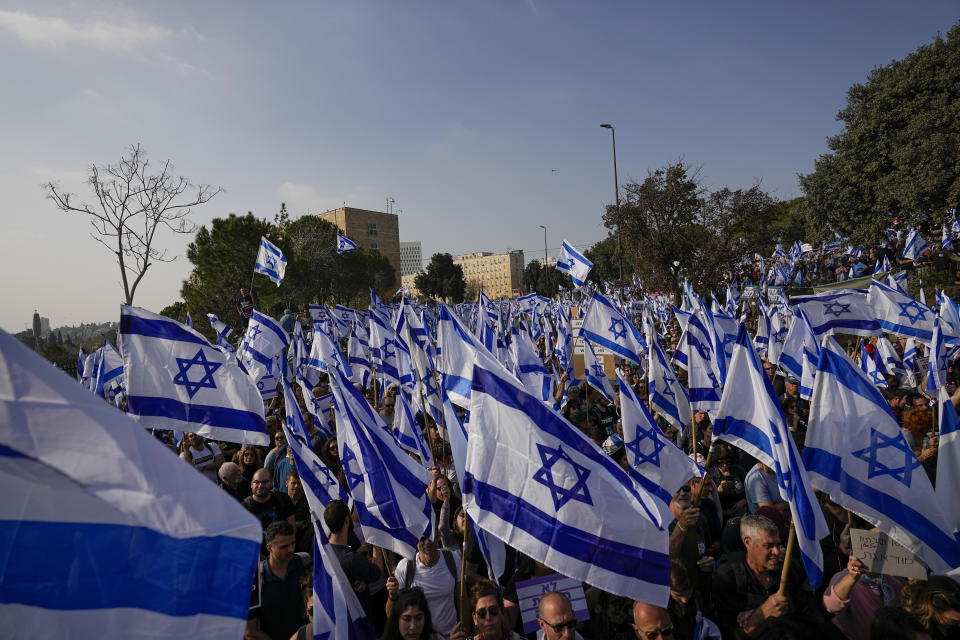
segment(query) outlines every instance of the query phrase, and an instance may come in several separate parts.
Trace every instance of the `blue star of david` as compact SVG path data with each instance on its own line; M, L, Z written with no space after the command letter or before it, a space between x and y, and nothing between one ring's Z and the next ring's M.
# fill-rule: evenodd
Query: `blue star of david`
M591 506L593 505L586 482L590 474L590 470L574 462L570 456L562 451L562 445L554 449L537 442L537 446L543 465L532 477L535 481L545 486L550 490L555 509L558 510L570 500L576 500ZM556 483L553 474L553 466L562 459L566 461L576 477L574 484L568 488L564 488L562 480L569 477L569 471L560 475L561 485Z
M271 270L276 270L276 261L274 257L272 256L268 256L266 260L266 266Z
M638 466L645 463L650 463L658 467L660 466L659 452L667 446L658 438L653 427L645 429L639 424L635 425L636 433L636 437L625 445L628 450L632 452L635 458L634 466ZM650 440L653 444L653 449L648 453L641 452L640 443L645 440Z
M345 478L351 491L354 490L357 485L363 481L362 475L352 472L349 465L350 461L356 461L357 459L353 451L345 445L343 447L342 466Z
M917 301L912 299L907 303L897 303L901 309L899 316L906 318L913 326L916 322L925 320L925 313L928 311ZM915 313L911 313L911 309L915 311Z
M733 334L725 334L722 345L724 352L727 352L727 346L736 342L737 336Z
M774 341L781 344L784 342L786 336L787 330L785 329L781 329L773 335Z
M428 376L423 380L424 392L425 396L427 396L438 393L435 381L433 380L432 376Z
M611 318L611 325L608 330L610 331L613 336L615 340L625 338L626 334L626 328L623 320L619 318Z
M602 365L598 364L592 365L593 373L594 377L598 378L605 377L605 371Z
M838 302L830 302L824 306L823 312L826 314L833 315L836 319L845 313L850 313L851 304L845 304Z
M708 359L710 355L707 346L703 344L700 340L688 334L687 340L689 345L693 347L698 353L702 359Z
M254 340L262 333L262 329L259 324L255 324L248 330L248 334L246 340L249 344Z
M913 470L922 465L908 446L901 432L892 437L887 436L875 429L871 428L871 439L868 447L852 452L852 455L868 463L868 480L883 475L889 475L909 488ZM894 459L902 457L903 462L902 466L889 466L879 460L879 452L885 449L894 449Z
M712 372L707 373L708 378L711 382L713 389L720 389L720 384L716 377L716 373Z
M213 374L222 366L221 363L212 362L208 361L202 348L191 359L179 358L175 358L179 371L173 379L173 383L185 387L191 400L201 388L217 389L213 379ZM204 371L203 377L198 381L192 381L189 377L189 371L195 365L202 367Z
M876 386L882 385L886 385L886 381L885 378L879 369L875 369L869 373L869 374L873 381Z
M676 399L676 395L669 384L665 384L663 390L657 389L655 383L650 389L652 396L655 390L661 395L670 397L674 400Z
M388 360L395 356L395 349L391 342L385 342L381 350L381 355L384 360Z

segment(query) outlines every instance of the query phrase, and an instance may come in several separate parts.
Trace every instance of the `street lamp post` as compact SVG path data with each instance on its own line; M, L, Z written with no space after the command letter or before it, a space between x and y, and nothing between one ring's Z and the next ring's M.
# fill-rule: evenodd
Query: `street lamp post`
M548 253L547 244L547 228L543 225L539 225L544 231L544 244L545 254L543 266L545 270L547 266Z
M600 125L603 128L610 129L612 134L613 154L614 177L615 185L616 207L617 238L618 252L619 280L623 280L622 255L621 227L620 210L620 204L616 155L615 130L612 124L605 123Z

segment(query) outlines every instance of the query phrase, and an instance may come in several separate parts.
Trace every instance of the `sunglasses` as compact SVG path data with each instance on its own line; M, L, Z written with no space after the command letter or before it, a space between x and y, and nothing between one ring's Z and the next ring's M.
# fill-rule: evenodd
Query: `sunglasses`
M567 621L554 624L547 621L541 618L540 621L552 628L555 632L560 633L567 629L573 629L577 625L578 621L574 618Z
M483 620L489 615L492 618L498 616L500 612L500 609L498 605L492 605L486 608L481 608L476 610L475 613L478 619Z
M683 492L690 492L691 488L688 483L688 485L684 485L682 486L678 489L678 493Z

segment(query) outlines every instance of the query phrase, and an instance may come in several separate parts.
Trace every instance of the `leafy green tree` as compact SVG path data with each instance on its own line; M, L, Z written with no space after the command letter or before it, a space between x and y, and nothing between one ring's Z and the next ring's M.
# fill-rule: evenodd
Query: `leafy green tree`
M186 302L179 300L160 310L159 314L172 319L178 322L184 322L187 310ZM191 318L195 319L191 314Z
M555 267L551 266L544 269L541 261L533 259L525 268L521 276L521 283L524 293L535 293L550 298L557 296L560 286L570 289L574 286L569 276L559 271Z
M452 255L448 253L435 253L431 258L425 271L417 275L415 279L415 286L423 296L458 303L463 302L467 286L462 267L454 263Z
M619 279L619 263L617 257L617 245L616 230L603 239L599 241L584 252L584 256L594 264L587 279L598 284L605 281L614 281ZM628 280L635 271L635 267L629 255L623 257L623 268L624 278ZM646 273L640 273L642 278Z
M835 230L861 246L882 242L885 229L897 221L910 225L915 221L938 226L947 208L960 202L960 23L956 23L944 37L940 36L902 59L874 69L863 84L855 84L848 90L847 104L836 116L844 125L841 132L827 139L829 152L819 157L812 173L799 176L801 187L806 197L801 208L807 219L807 231L812 240L831 236Z
M214 313L224 322L236 329L242 326L241 319L236 309L236 302L241 287L249 288L261 237L270 235L274 228L269 222L258 218L249 212L244 216L230 215L225 218L215 218L209 228L201 227L187 250L187 258L194 266L181 288L181 296L192 316L202 313ZM255 293L261 305L270 304L277 300L276 287L267 280L268 287L257 286ZM208 331L207 323L197 323L197 329L212 338L212 329Z

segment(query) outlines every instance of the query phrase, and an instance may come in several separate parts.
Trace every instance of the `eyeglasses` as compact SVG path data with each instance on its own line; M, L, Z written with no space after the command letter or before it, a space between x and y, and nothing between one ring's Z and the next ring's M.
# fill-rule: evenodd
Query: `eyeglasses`
M258 481L254 480L251 484L256 485L264 485L269 484L273 481L269 480L264 480Z
M648 640L655 640L659 637L666 638L673 638L673 627L663 627L659 629L648 631L639 631Z
M560 633L567 629L573 629L577 625L578 621L574 618L567 621L562 622L558 623L551 623L541 618L539 620L553 629L555 632Z
M498 605L492 605L486 608L481 608L476 610L475 613L478 619L482 620L486 619L487 615L493 618L499 615L500 609Z
M682 486L678 489L678 493L685 492L689 492L691 491L691 487L687 484Z

